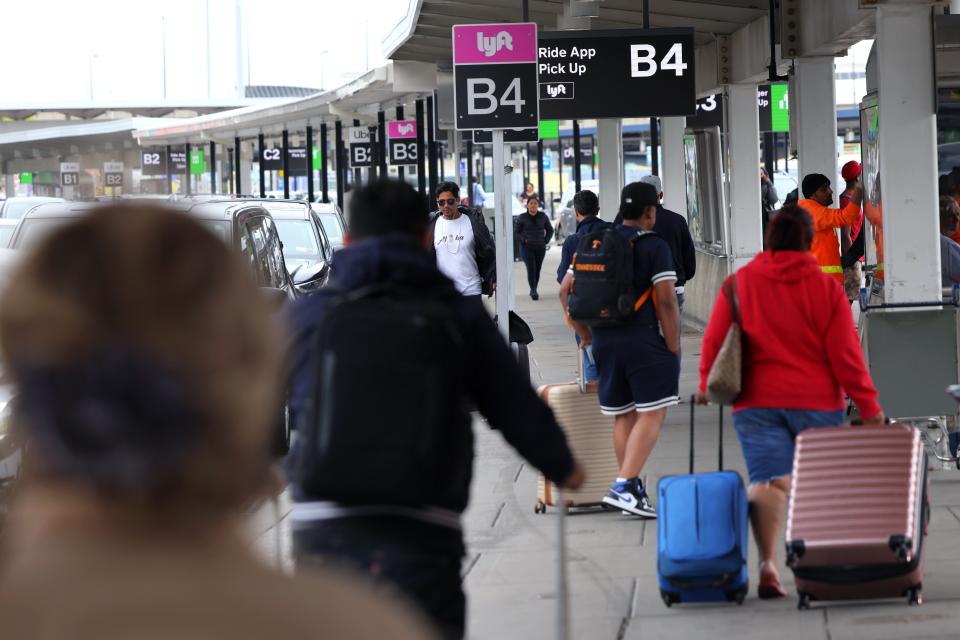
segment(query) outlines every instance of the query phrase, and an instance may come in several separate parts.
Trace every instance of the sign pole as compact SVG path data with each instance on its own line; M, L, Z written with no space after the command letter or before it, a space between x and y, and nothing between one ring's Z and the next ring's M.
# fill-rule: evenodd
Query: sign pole
M512 208L508 205L510 197L507 166L505 160L504 130L498 129L493 131L493 166L494 192L496 197L495 208L496 255L497 279L496 306L499 329L509 344L509 312L514 306L513 275L513 223Z

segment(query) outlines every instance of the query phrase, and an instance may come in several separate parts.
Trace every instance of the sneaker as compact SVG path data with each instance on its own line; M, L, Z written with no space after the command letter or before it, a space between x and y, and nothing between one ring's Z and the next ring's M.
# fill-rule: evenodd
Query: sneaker
M650 504L645 492L639 485L636 480L629 480L625 482L614 482L603 499L603 503L611 507L620 509L631 514L649 518L656 518L656 511Z
M539 296L537 291L531 291L530 294L531 299L535 301L539 299Z

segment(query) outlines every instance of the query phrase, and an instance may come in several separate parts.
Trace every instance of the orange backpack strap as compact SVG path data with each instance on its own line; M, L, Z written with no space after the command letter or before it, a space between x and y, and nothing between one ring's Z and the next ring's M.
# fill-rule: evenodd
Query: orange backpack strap
M657 303L656 296L655 287L651 286L638 298L634 306L634 311L638 312L648 299L652 298L653 303L655 308L657 307Z

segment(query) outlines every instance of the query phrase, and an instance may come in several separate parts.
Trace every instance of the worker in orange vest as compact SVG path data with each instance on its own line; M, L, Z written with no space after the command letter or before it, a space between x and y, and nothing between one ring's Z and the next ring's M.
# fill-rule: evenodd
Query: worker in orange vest
M834 195L828 178L821 174L808 174L802 181L802 190L804 198L797 203L809 213L813 221L814 235L811 251L823 272L833 278L842 286L844 282L843 270L841 265L840 246L837 229L852 225L860 217L863 192L862 185L858 183L853 189L848 203L843 209L829 208L833 203Z

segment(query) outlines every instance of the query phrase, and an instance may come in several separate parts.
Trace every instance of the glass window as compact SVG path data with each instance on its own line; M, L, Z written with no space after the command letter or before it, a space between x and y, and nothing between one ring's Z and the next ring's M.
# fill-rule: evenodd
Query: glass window
M14 231L16 227L10 226L4 226L0 228L0 247L4 248L8 247Z
M334 245L343 245L343 230L340 224L339 217L334 213L320 213L318 216L325 232L330 241Z
M283 288L287 281L287 272L280 239L272 218L261 218L264 244L262 253L263 261L266 266L269 279L268 287Z
M62 227L76 218L28 218L23 222L15 244L12 248L21 249L27 249L33 247L51 233Z
M232 244L229 239L230 227L230 223L225 221L213 220L200 220L201 224L213 233L218 238L223 242L228 245Z
M19 219L30 209L42 203L42 201L28 200L14 200L6 203L6 204L3 208L3 217L11 219Z
M287 261L299 260L314 262L322 257L321 249L318 243L317 236L309 220L275 220L276 227L283 245L283 252Z

